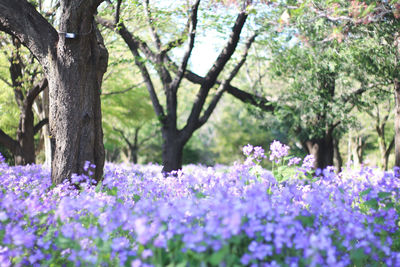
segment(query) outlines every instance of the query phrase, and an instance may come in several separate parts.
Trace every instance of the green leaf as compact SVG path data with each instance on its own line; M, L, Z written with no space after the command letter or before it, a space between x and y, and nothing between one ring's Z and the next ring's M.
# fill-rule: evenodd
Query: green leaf
M392 194L389 192L379 192L378 195L379 198L383 199L391 196Z
M134 201L137 202L141 199L141 196L137 194L136 193L133 197Z
M95 192L98 193L101 191L102 186L102 182L100 182L96 185L95 190Z
M56 241L56 245L61 248L63 248L63 249L72 247L73 243L74 242L70 239L66 238L62 236L58 236L60 237L57 237Z
M374 219L374 223L381 225L383 225L385 223L385 219L382 217L375 217Z
M372 199L364 202L366 203L365 204L369 207L375 210L378 210L379 209L379 205L377 200L376 199Z
M364 252L362 248L360 248L358 249L352 250L350 253L350 257L353 263L357 266L364 266L363 264L367 257Z
M220 266L220 264L223 260L225 257L225 256L229 254L229 246L227 245L226 244L223 248L218 251L213 253L209 259L209 263L216 266Z
M309 227L313 226L315 219L315 215L307 216L299 215L295 217L295 219L300 221L304 227Z
M361 192L360 193L360 197L362 197L368 195L372 190L372 188L369 188Z
M113 196L117 196L118 192L118 188L116 187L114 187L110 189L107 191L107 194Z

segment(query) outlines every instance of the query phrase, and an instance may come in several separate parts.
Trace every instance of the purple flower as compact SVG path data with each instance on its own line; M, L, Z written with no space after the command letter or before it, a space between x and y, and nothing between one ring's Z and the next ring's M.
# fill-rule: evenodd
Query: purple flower
M264 149L262 147L258 146L254 147L254 157L256 158L260 158L258 159L264 158L266 157L264 153Z
M0 214L0 222L7 220L8 218L7 214L3 211L1 211Z
M313 155L308 155L304 158L303 162L302 167L308 170L312 169L314 167L315 159Z
M0 153L0 163L4 163L5 161L5 160L4 156Z
M302 158L296 157L292 157L294 158L289 159L288 166L296 165L300 163L301 159Z
M148 249L144 249L146 250L143 250L142 254L142 258L145 259L146 259L152 256L153 254L152 250Z
M137 234L137 238L138 242L142 244L146 244L152 237L148 234L149 227L147 227L147 222L146 218L142 217L137 219L134 221L135 230Z
M68 223L67 223L62 226L61 231L64 237L69 238L73 238L74 234L74 226L72 224Z
M163 234L159 234L155 239L153 243L154 246L157 247L161 247L166 248L167 244L167 242L165 236Z
M115 251L119 251L121 250L129 247L129 240L125 237L117 237L112 240L111 248Z
M275 140L271 143L270 148L270 155L269 160L271 161L275 160L276 163L279 163L283 157L287 156L289 153L289 146L283 144L278 141Z
M394 171L394 175L397 179L398 178L400 177L400 167L396 166L395 165L393 169Z
M253 146L249 144L243 147L243 152L245 156L250 156L250 154L251 154L253 150Z
M140 259L136 259L131 262L131 267L141 267L142 265L142 261L141 263Z
M24 231L21 227L17 226L15 226L11 228L8 234L12 237L13 243L14 245L19 246L23 245L24 246L28 248L29 248L33 247L36 236L31 233Z

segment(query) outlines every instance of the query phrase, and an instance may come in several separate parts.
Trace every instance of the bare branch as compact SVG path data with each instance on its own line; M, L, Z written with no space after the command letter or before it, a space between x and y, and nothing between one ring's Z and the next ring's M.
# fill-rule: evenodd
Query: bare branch
M232 29L232 31L228 41L226 45L217 58L209 71L206 75L205 80L206 78L207 87L212 87L214 84L218 76L221 72L230 58L233 54L238 44L241 32L246 20L248 15L245 11L242 11L237 17L236 21Z
M248 54L248 52L258 33L254 33L247 41L245 47L241 60L239 61L231 72L227 79L226 79L221 83L217 93L213 98L211 102L206 110L199 120L199 127L207 122L207 121L214 110L217 104L221 98L223 93L227 90L229 85L233 79L237 74L245 62Z
M111 30L118 32L127 44L129 48L129 43L131 43L135 45L145 56L153 62L157 62L158 60L156 53L153 52L144 41L140 40L137 36L132 35L126 28L124 23L120 22L117 29L116 25L111 21L100 17L96 17L96 22Z
M48 86L48 82L46 78L43 79L37 84L28 92L26 97L24 101L24 105L30 109L32 106L35 99L41 91L42 92Z
M0 144L1 144L9 150L11 151L14 155L19 147L19 146L18 142L13 139L2 130L0 128Z
M37 123L34 127L34 135L35 135L40 131L42 127L49 123L49 122L48 118L44 118L44 119Z
M115 15L115 25L118 25L120 20L120 9L122 1L123 0L118 0L117 3Z
M164 123L165 114L163 109L160 103L152 81L149 73L144 63L143 59L140 55L138 49L142 47L141 51L145 54L146 57L157 58L157 57L148 47L146 43L141 41L130 33L122 22L119 25L116 29L115 24L108 20L98 17L97 16L96 21L102 25L112 30L116 30L122 37L129 48L134 57L135 63L139 68L149 93L151 101L157 117L159 118L160 122Z
M191 17L190 15L183 31L177 39L171 41L166 45L164 47L161 52L162 55L166 55L171 49L181 46L185 41L187 33L189 33L190 27L190 25L193 25L192 18L192 14ZM192 8L191 15L193 12L193 6ZM193 5L197 5L198 7L198 3L196 3ZM200 0L199 1L196 2L200 2Z
M12 35L19 39L35 56L41 63L44 67L48 65L48 57L49 53L55 52L58 35L56 31L48 21L36 10L34 6L27 1L4 0L0 0L0 30Z
M187 120L185 128L188 129L196 126L201 112L210 89L216 84L217 78L234 52L238 44L241 32L246 20L248 15L245 11L241 11L238 15L234 25L229 39L226 45L217 58L210 70L209 70L201 84L201 87L198 93L190 114Z
M161 52L161 43L160 38L155 28L154 29L153 21L155 20L153 20L149 4L149 0L146 0L144 1L145 5L145 9L146 15L151 31L155 44L156 47L159 52Z
M4 82L4 83L10 87L13 87L11 83L6 79L4 77L0 76L0 80Z
M133 146L129 140L125 135L123 131L114 127L113 126L113 130L119 133L126 143L128 144L129 148L132 148Z
M200 128L201 126L205 124L211 115L222 96L225 91L226 91L227 85L225 80L220 86L218 90L211 101L208 107L204 112L202 116L200 117L196 126L196 128Z
M145 82L141 82L141 83L131 86L123 90L118 91L108 92L106 93L102 92L101 96L107 96L112 95L125 93L133 89L138 87L144 83Z
M386 157L390 154L394 147L395 143L395 136L392 137L394 138L392 138L390 143L388 147L385 152L385 157Z
M170 87L173 92L176 93L180 84L187 67L188 61L193 49L194 45L194 41L196 33L197 21L197 14L200 1L201 0L197 0L193 6L191 12L190 19L191 21L191 25L189 33L189 42L181 63L180 67L179 67L175 78L171 84Z

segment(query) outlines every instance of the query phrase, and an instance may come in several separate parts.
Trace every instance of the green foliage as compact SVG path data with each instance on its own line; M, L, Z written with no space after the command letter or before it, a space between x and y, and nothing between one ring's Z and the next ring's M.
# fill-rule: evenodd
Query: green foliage
M18 125L19 114L19 110L14 98L14 94L12 90L3 80L3 79L10 83L11 82L9 78L10 75L8 70L9 64L7 57L2 53L0 55L0 78L1 76L0 83L0 128L7 134L11 136L15 136Z

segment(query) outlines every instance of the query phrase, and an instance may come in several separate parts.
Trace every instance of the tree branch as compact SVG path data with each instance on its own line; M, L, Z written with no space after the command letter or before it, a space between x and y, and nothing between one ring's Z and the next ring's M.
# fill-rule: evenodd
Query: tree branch
M11 83L8 81L6 81L8 80L0 76L0 80L2 81L7 85L12 88L13 87Z
M19 42L17 38L13 37L13 42L14 48L11 53L11 55L8 60L9 60L10 64L9 69L10 77L12 82L12 86L14 93L15 99L20 109L22 108L24 99L24 95L22 91L23 83L22 79L23 77L22 71L23 67L22 60L19 52L20 46Z
M44 119L37 123L34 127L34 135L35 135L40 131L42 127L49 123L49 122L48 118L44 118Z
M125 135L122 130L118 129L114 127L113 126L113 130L119 133L126 143L128 144L129 148L132 148L133 146L129 140Z
M200 1L201 0L197 0L193 6L192 7L191 13L190 17L191 25L189 33L189 42L181 63L180 67L179 67L175 78L169 87L173 90L172 91L176 93L178 89L182 79L187 67L188 61L193 49L194 45L194 40L196 35L197 19L197 14Z
M149 92L150 96L156 115L162 123L164 122L165 114L163 109L160 103L152 81L149 73L144 63L142 58L139 53L138 48L140 45L136 38L126 29L124 24L121 22L117 30L117 31L125 41L134 57L135 63L140 70L144 81ZM112 22L98 18L98 21L103 25L114 30L115 28Z
M265 98L257 95L246 92L232 85L228 84L227 87L227 93L231 94L231 95L245 103L247 103L257 107L264 111L269 112L273 112L275 109L275 103L271 102ZM192 83L201 85L205 82L205 78L189 70L186 70L184 77ZM171 69L175 72L177 71L177 65L167 56L165 60L167 65L169 65ZM216 80L216 84L220 85L221 81Z
M160 38L155 28L154 29L152 14L151 16L151 11L149 5L149 0L145 0L144 2L145 4L145 8L147 20L152 34L155 45L158 51L161 52L161 43Z
M0 128L0 143L9 150L12 152L10 153L16 154L16 152L19 146L18 142L13 139L3 131Z
M56 43L58 39L58 35L56 31L48 21L40 15L33 5L24 0L0 0L0 30L12 35L19 39L35 56L44 67L48 66L48 62L47 57L49 53L55 53Z
M123 90L118 91L114 91L106 93L102 93L101 96L107 96L112 95L125 93L133 89L138 87L144 83L145 82L141 82L141 83L131 86Z
M393 137L389 145L389 146L385 152L385 157L387 157L391 152L394 147L395 143L395 136L393 136Z
M233 54L238 44L241 32L246 20L248 15L245 11L241 11L238 16L234 25L229 39L226 45L219 55L211 68L205 77L205 82L207 83L207 87L212 87L217 79L218 76L221 72L230 58Z
M234 52L237 46L240 37L241 31L245 23L247 16L248 16L245 11L241 11L238 15L234 25L229 39L225 47L221 52L214 63L210 70L209 70L201 84L201 86L196 99L194 103L190 114L187 120L186 125L184 128L184 131L191 131L188 129L193 129L198 123L199 117L210 89L216 84L217 78Z
M226 79L220 84L220 88L219 89L206 110L203 115L199 118L199 127L206 123L209 118L214 110L217 104L221 98L224 92L227 90L230 83L237 74L245 62L247 58L248 52L258 33L254 33L247 41L245 45L245 49L244 51L241 59L231 72L227 79Z
M46 89L47 85L48 87L48 82L46 78L44 78L30 90L28 92L26 97L24 101L24 105L30 109L32 106L35 99L39 94L41 92Z
M114 20L115 25L118 25L119 24L120 16L120 9L122 1L123 0L118 0L117 3L115 17L114 15L115 19L115 22Z
M177 39L171 41L166 45L164 47L161 52L162 55L166 55L170 50L183 44L186 38L185 37L188 32L190 32L189 29L190 29L190 25L193 25L192 21L192 17L191 15L188 19L188 20L183 31ZM198 7L198 3L195 3L193 6L194 6L197 4L197 9ZM192 13L193 11L193 7L192 8ZM200 2L200 1L201 0L197 1Z
M145 51L144 54L147 55L154 56L154 54L143 42L139 41L139 39L135 37L128 31L123 23L120 23L118 28L110 21L101 18L97 18L97 21L102 25L110 29L115 30L120 34L129 48L134 57L135 63L140 70L144 81L149 92L153 107L155 111L156 115L161 123L165 123L165 114L163 109L160 103L152 81L149 73L143 61L143 59L140 55L138 50L141 45L147 53Z

